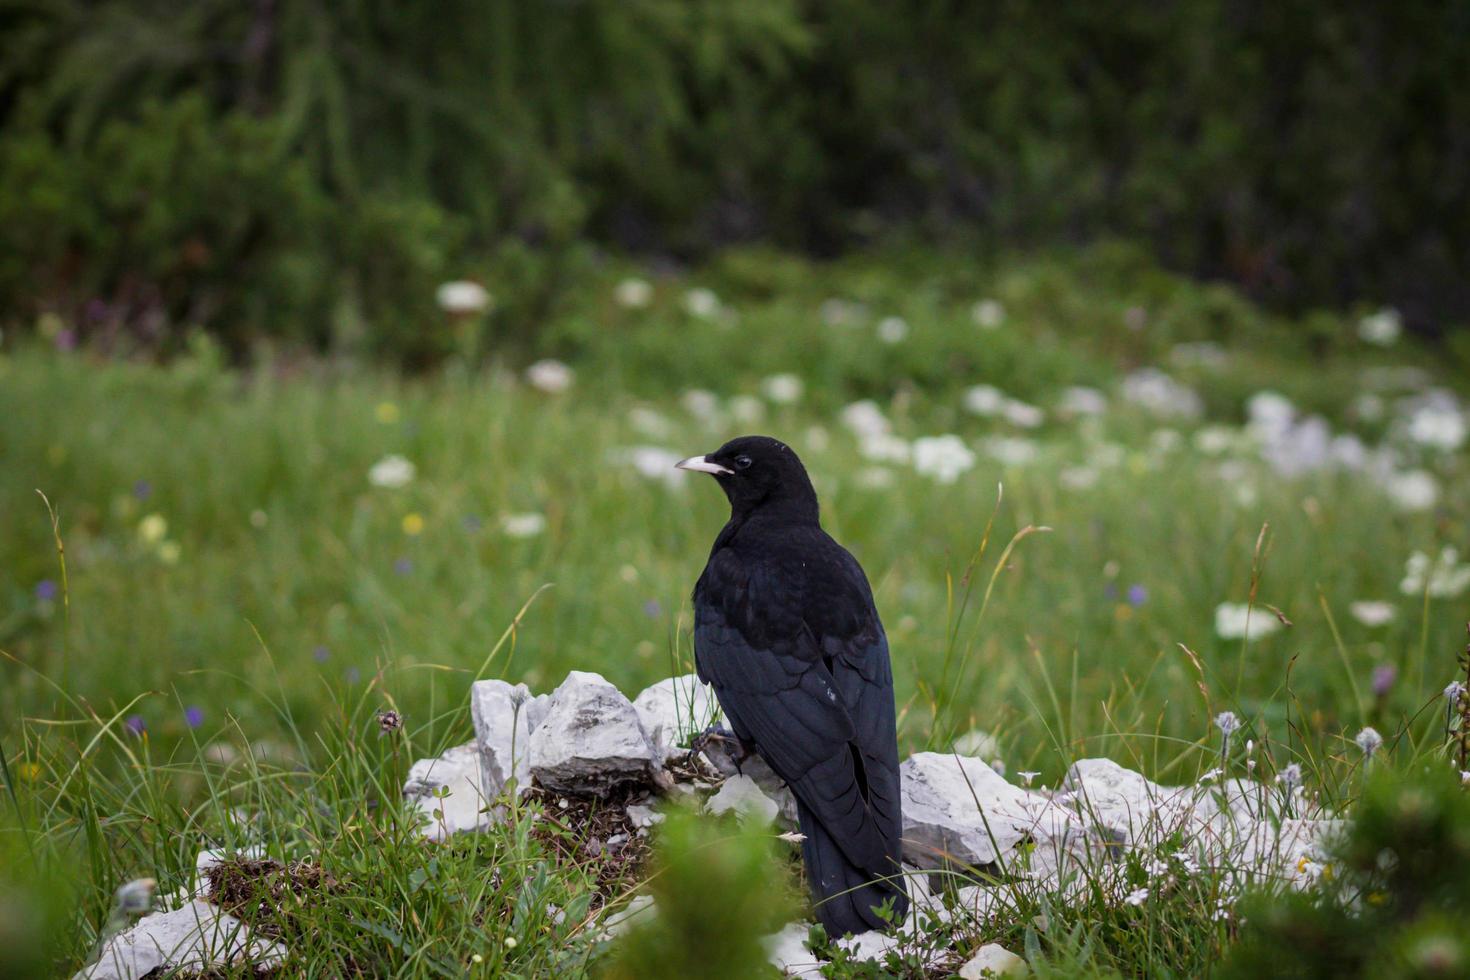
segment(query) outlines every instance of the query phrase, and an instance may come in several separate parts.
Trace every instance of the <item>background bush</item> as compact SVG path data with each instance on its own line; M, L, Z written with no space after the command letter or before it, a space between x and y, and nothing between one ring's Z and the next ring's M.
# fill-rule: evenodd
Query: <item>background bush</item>
M1355 6L1189 0L1169 4L875 3L870 0L590 0L416 4L122 0L8 0L0 6L0 236L0 310L12 325L47 310L80 317L85 330L155 345L172 341L181 326L207 325L239 350L260 337L389 351L417 361L443 352L427 326L433 282L456 275L491 279L513 331L534 332L587 241L682 259L731 242L756 240L828 254L899 232L986 246L1051 246L1119 236L1139 240L1176 270L1237 281L1258 297L1289 308L1392 302L1420 328L1445 329L1470 315L1470 190L1461 177L1470 154L1470 8L1449 1Z

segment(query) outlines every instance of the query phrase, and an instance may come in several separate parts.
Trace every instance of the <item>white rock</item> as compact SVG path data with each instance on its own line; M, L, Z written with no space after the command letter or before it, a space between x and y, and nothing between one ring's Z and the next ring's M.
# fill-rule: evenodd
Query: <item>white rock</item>
M794 827L798 821L798 810L794 794L757 753L752 753L736 760L739 752L738 744L732 737L708 741L701 754L702 758L728 779L740 775L749 776L764 794L778 804L781 823Z
M687 745L690 739L721 720L720 708L712 690L698 679L697 674L691 673L665 679L645 689L632 701L645 734L658 755L656 761L660 766Z
M654 897L647 895L639 895L632 898L626 905L607 915L602 924L600 938L604 940L615 938L648 921L657 914Z
M626 811L630 824L636 829L646 829L664 821L665 815L657 811L651 806L636 804L627 806Z
M766 795L751 777L744 775L737 775L727 779L716 794L706 802L706 812L717 816L732 811L743 821L753 821L766 825L772 824L781 810L777 802Z
M481 788L481 756L477 743L471 742L450 749L436 759L417 760L410 769L404 787L404 794L418 810L428 816L428 823L420 828L423 835L434 840L442 840L457 832L477 830L489 824L489 815L483 812L487 799Z
M806 946L806 941L811 925L804 922L793 922L778 932L766 937L762 941L767 953L768 960L783 976L803 978L822 978L821 962Z
M1192 787L1172 788L1159 785L1109 759L1080 759L1069 769L1062 786L1065 794L1057 798L1077 811L1088 825L1105 830L1104 837L1118 843L1139 846L1180 829L1196 830L1202 822L1195 808L1201 793Z
M502 680L480 680L471 686L471 714L480 755L480 785L486 797L492 799L501 794L509 780L514 779L518 792L529 788L531 734L544 718L550 706L549 696L533 696L525 684L512 685Z
M837 945L848 951L852 959L859 961L874 961L881 962L888 952L898 946L901 941L899 937L876 931L871 931L835 940Z
M657 761L631 702L599 674L574 670L551 696L551 704L544 720L532 731L530 739L530 771L548 789L577 793L602 792L617 784L648 779Z
M1002 863L1007 872L1050 872L1059 868L1068 854L1081 851L1085 843L1083 829L1075 814L1043 797L1010 784L981 759L937 753L917 753L901 765L905 860L923 869L938 868L954 863L975 867ZM1018 846L1028 842L1037 846L1025 861Z
M965 980L978 980L985 977L1009 975L1021 976L1028 973L1029 969L1024 959L998 944L992 943L981 947L972 958L961 967L958 975Z
M104 945L99 961L78 972L74 977L92 980L133 980L158 972L193 974L208 971L238 971L247 964L258 973L279 966L288 955L285 946L262 938L252 938L247 925L213 905L200 901L193 901L178 910L145 916L136 925L112 938Z

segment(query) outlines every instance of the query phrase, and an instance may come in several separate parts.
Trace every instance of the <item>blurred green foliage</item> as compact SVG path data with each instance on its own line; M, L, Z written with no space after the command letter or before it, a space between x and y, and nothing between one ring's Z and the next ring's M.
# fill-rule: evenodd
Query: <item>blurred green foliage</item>
M655 863L647 884L655 904L631 920L637 924L617 945L612 960L602 975L613 980L696 976L719 980L739 980L771 974L761 936L778 931L795 912L794 889L778 863L772 833L740 828L732 821L722 825L687 808L672 811L659 829Z
M1374 772L1319 890L1263 898L1243 909L1245 924L1240 941L1224 965L1221 977L1421 978L1470 976L1470 946L1463 923L1470 910L1470 796L1463 791L1459 775L1441 763L1430 770L1417 763L1414 772Z
M582 0L416 4L122 0L4 0L0 19L0 318L17 324L47 310L81 320L85 332L167 347L186 326L207 325L239 352L261 337L424 360L443 354L431 298L436 281L465 276L486 280L501 302L500 324L514 335L534 332L593 242L683 258L731 242L756 240L827 254L892 233L948 238L972 246L1040 246L1118 236L1142 240L1176 270L1237 281L1255 295L1296 308L1355 301L1395 303L1417 326L1447 326L1470 316L1470 187L1460 176L1470 150L1470 8L1451 2L1345 6L1200 0L1161 5L970 3L884 4L866 0Z

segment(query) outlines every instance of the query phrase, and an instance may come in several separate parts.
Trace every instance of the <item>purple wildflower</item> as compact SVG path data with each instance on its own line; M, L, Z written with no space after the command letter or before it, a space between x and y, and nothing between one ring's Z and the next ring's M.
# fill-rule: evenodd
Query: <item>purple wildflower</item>
M318 663L324 663L329 659L330 653L329 649L324 645L317 645L312 652L313 659Z
M152 488L150 481L144 479L140 479L134 484L133 491L133 495L139 500L146 500L151 496Z
M346 680L349 684L355 684L359 682L361 678L361 673L358 667L353 666L346 669L344 676Z
M407 557L401 557L396 559L393 566L395 573L401 576L406 576L412 574L414 568L413 561Z
M125 719L124 724L127 730L136 736L141 736L146 732L147 728L146 722L142 716L138 714L134 714L129 716Z
M198 706L188 706L185 711L185 720L187 725L191 728L197 728L201 726L204 720L204 713Z
M1381 664L1374 668L1372 675L1371 686L1375 697L1382 698L1388 695L1396 680L1397 670L1393 664Z
M55 600L58 594L58 588L56 582L50 579L43 579L35 586L35 595L38 600L45 602L49 602Z
M660 617L663 611L660 603L655 599L648 599L643 606L643 610L646 616L652 619L656 619Z
M54 345L57 350L66 352L74 350L77 345L77 335L75 329L67 328L57 332L54 339Z
M1127 592L1127 599L1130 604L1135 607L1141 607L1147 600L1148 596L1147 589L1141 584L1135 584L1130 586Z

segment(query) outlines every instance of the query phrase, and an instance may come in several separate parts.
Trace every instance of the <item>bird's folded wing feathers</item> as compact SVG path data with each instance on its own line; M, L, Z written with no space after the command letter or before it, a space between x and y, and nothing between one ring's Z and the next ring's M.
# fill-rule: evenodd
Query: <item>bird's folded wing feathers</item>
M723 582L722 600L696 603L695 646L699 674L713 686L737 733L756 742L769 765L821 821L854 864L880 874L893 872L888 858L897 839L897 776L895 750L883 746L892 740L892 681L880 627L867 636L876 649L825 648L802 626L799 612L787 597L765 591L759 574L742 579ZM855 755L861 760L863 776L882 813L874 812L861 793ZM748 603L760 610L761 629L749 626ZM715 568L715 574L739 575L739 570ZM831 672L824 661L824 655L833 657ZM881 667L871 668L866 661L881 660Z

